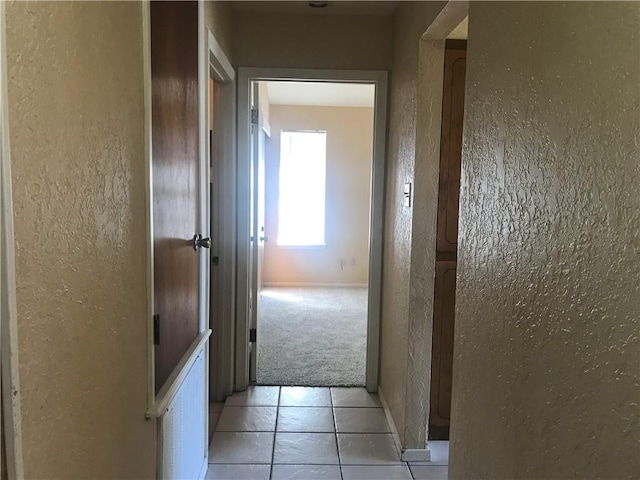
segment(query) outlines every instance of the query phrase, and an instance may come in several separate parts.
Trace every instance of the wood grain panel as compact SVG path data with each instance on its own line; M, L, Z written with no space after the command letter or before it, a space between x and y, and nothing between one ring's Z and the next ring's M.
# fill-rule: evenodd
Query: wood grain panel
M445 67L444 76L440 166L437 239L437 252L457 252L459 191L461 168L462 138L464 115L464 86L466 70L466 49L451 49L447 48L445 52Z
M455 318L456 261L441 261L436 263L434 314L434 327L432 357L432 376L430 426L448 426L450 416L453 354L453 341Z
M192 247L191 239L197 230L198 192L198 15L197 2L151 2L152 121L153 220L154 236L154 285L155 313L160 316L160 342L155 348L155 385L157 393L198 334L198 254Z
M449 434L455 317L456 266L458 229L458 209L461 169L462 140L464 113L464 99L466 64L466 41L448 42L445 49L440 168L438 202L436 257L436 273L434 299L433 337L430 417L429 422L429 439L449 439Z

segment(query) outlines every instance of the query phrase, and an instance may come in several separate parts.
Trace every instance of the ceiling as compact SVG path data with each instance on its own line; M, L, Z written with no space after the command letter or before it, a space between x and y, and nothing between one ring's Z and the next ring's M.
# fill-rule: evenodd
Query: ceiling
M297 82L279 81L277 82L265 82L267 86L270 104L277 105L335 106L354 107L374 107L375 85L370 84L325 83L315 82Z
M399 2L397 1L361 1L329 0L327 6L323 8L311 8L308 1L256 1L234 0L231 3L235 11L242 12L265 13L302 14L356 15L366 15L387 16L393 14Z

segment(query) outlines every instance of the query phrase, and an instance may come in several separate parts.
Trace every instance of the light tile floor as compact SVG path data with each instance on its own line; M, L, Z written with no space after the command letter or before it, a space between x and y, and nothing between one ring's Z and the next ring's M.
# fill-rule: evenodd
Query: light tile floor
M429 442L432 458L431 462L409 464L401 461L378 397L361 388L279 387L251 387L245 392L235 394L227 399L210 446L207 480L277 480L290 479L313 480L447 480L448 442Z

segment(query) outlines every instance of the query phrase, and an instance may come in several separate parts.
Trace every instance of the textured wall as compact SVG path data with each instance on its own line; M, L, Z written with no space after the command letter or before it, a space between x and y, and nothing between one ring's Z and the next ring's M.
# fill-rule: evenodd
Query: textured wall
M418 67L418 54L420 38L444 5L439 2L401 2L396 12L394 20L393 62L390 87L390 107L386 188L385 226L380 358L380 385L404 446L424 449L424 445L407 445L405 441L405 425L411 425L414 418L405 419L405 412L409 355L408 347L409 283L411 256L412 208L403 206L403 196L404 183L413 180L415 162L417 97L426 93L417 91Z
M230 0L229 1L205 0L205 22L206 26L211 32L229 60L233 64L232 39L233 13Z
M373 108L298 106L271 105L271 137L267 142L266 173L267 186L266 207L267 230L270 240L265 247L264 281L268 283L339 283L366 284L368 280L368 258L371 174L373 147ZM280 135L282 130L325 130L327 134L325 247L280 247L276 244L278 229L278 184L280 150ZM340 262L341 257L347 263L341 267Z
M640 272L640 166L640 3L475 3L471 1L460 223L450 478L616 478L640 478L640 424L638 418L640 356L639 352Z
M234 64L243 67L264 67L332 69L374 69L385 70L389 68L391 63L392 24L389 16L358 16L312 15L234 12L233 43Z
M25 476L29 478L150 478L155 476L156 422L145 420L147 386L144 155L141 3L104 2L18 2L7 5L9 91L17 263L17 287Z

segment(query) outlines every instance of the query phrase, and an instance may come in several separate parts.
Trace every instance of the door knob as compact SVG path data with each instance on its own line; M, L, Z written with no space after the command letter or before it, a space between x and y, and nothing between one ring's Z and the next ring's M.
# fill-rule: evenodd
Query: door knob
M259 237L259 239L261 242L267 242L268 240L268 236L263 236Z
M211 239L207 237L203 239L202 235L198 234L193 236L193 246L194 250L196 250L203 247L209 249L211 248Z

